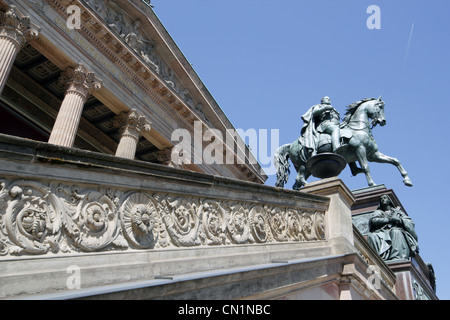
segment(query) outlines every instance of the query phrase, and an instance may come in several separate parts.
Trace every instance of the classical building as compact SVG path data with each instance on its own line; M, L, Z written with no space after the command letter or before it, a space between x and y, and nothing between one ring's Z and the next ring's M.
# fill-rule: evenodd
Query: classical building
M396 271L409 266L400 266L393 271L370 246L361 232L352 224L352 211L358 199L338 178L325 179L308 185L300 192L263 185L267 177L243 141L153 12L148 0L0 0L0 206L0 298L7 299L373 299L413 299L398 294ZM413 278L433 298L424 275ZM426 270L420 265L409 270Z

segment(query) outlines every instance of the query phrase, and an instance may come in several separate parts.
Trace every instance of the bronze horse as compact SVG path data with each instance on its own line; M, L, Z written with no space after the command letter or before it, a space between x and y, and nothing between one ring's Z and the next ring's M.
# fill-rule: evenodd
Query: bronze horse
M413 186L410 178L398 159L387 156L379 152L377 144L372 134L372 128L378 124L384 126L386 122L384 108L385 103L379 98L366 98L347 106L344 120L340 123L341 131L341 137L344 147L339 149L339 154L344 157L350 168L353 175L364 173L369 186L376 185L371 176L368 162L388 163L397 167L403 177L403 181L406 186ZM277 178L276 187L283 187L288 180L290 171L289 168L289 158L293 164L298 174L292 189L298 190L305 185L307 180L311 174L306 165L307 160L311 157L311 153L302 146L301 138L299 138L291 144L282 145L276 152L274 162L277 172ZM317 139L317 153L331 152L331 142L329 134L321 134ZM360 167L355 163L358 162Z

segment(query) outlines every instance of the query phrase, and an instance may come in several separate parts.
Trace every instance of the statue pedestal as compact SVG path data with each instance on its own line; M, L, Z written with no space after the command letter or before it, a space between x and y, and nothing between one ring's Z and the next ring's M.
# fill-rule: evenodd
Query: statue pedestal
M419 255L418 255L410 261L397 261L387 262L387 264L391 270L396 274L396 294L400 300L439 300L434 290L432 282L430 278L431 272L429 268Z
M435 291L435 284L434 273L430 264L426 264L422 259L418 253L414 258L407 260L385 261L387 265L396 276L396 294L400 300L438 300ZM392 189L388 189L383 185L375 186L351 191L355 197L355 202L351 208L353 224L366 239L369 232L369 219L373 211L377 210L382 195L388 195L394 203L394 205L400 207L402 211L406 213L406 211L395 193ZM420 235L419 237L419 249L420 247Z
M355 201L354 196L344 183L339 179L335 177L324 179L307 184L302 188L302 192L329 197L330 201L327 218L328 234L328 240L338 242L341 244L336 246L338 253L343 253L351 251L348 246L354 246L353 230L351 216L351 208Z

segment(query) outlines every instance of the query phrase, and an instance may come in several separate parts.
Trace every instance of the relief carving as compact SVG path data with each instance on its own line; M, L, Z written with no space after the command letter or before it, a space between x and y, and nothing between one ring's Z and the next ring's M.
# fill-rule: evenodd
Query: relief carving
M180 95L190 107L192 107L199 116L206 121L208 121L204 113L200 104L194 100L188 90L181 82L175 73L164 60L157 54L155 42L142 32L142 22L139 20L134 20L126 15L121 10L113 0L85 0L88 5L103 19L111 31L122 39L136 53L141 57L143 61L161 77L174 91Z
M171 197L167 197L165 201L166 204L164 212L165 214L163 218L168 232L173 242L177 246L195 246L201 244L200 239L198 236L198 232L202 218L203 210L203 204L201 205L197 199L176 198L172 200Z
M227 221L227 228L231 242L235 244L243 244L249 242L250 234L250 223L248 215L249 211L248 206L249 205L237 203L229 206L230 209Z
M232 245L259 243L293 242L325 240L325 227L324 212L310 212L297 209L228 200L207 199L191 196L177 196L161 193L133 192L123 193L112 188L87 188L73 185L59 184L47 184L35 181L9 181L4 179L0 181L0 255L38 254L85 252L95 252L109 250L136 250L181 247Z
M257 243L262 243L269 242L269 238L270 232L268 229L267 213L267 207L259 206L261 205L256 205L251 208L249 212L249 217L250 229L253 240Z
M76 193L76 188L73 188L68 200L63 198L64 206L66 210L61 214L64 216L64 226L66 231L67 239L70 245L82 251L97 251L105 248L115 240L118 234L118 216L117 207L112 199L104 193L94 190L87 190L80 193Z
M127 196L120 209L121 221L122 230L126 238L130 243L132 247L144 249L154 248L158 241L159 231L161 223L161 219L153 200L150 196L144 193L133 193Z
M226 244L227 236L226 238L227 214L225 210L220 203L212 200L208 200L203 203L202 223L204 235L203 236L203 243L209 245L222 245Z
M269 224L271 228L272 233L276 241L281 242L288 241L288 226L286 210L283 208L271 208L269 216L270 216L269 220Z
M3 187L0 193L0 197L2 213L1 219L0 246L0 252L14 254L18 255L27 253L30 254L44 254L50 251L55 252L59 250L58 242L61 235L61 217L59 214L58 202L56 197L48 192L44 186L37 182L31 181L19 181L8 186L3 182Z

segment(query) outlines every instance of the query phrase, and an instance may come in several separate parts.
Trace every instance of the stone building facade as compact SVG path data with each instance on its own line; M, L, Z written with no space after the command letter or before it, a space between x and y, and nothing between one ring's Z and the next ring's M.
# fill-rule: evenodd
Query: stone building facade
M0 299L292 299L398 299L395 274L376 254L352 222L352 210L356 197L337 177L310 184L300 192L265 186L266 176L241 138L232 134L234 128L155 15L147 0L0 0L0 175ZM186 159L186 149L178 150L172 134L178 129L193 136L208 132L227 160L222 163L202 161L201 151L213 140L188 141L193 153Z

